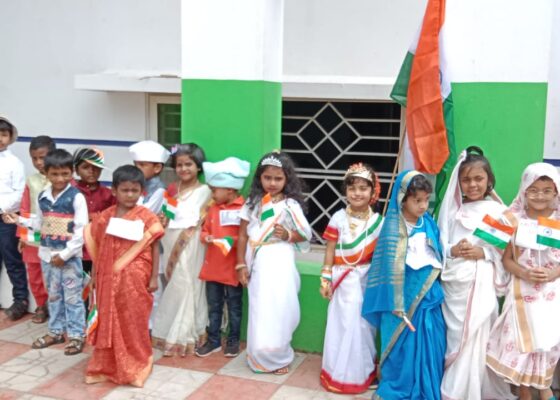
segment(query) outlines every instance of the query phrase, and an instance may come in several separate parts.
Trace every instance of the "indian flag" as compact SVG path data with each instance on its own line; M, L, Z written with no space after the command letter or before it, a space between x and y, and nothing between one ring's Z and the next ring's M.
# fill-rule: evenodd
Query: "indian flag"
M224 256L228 255L232 248L234 243L234 239L233 238L229 236L225 236L225 237L213 240L212 243L218 247L222 252Z
M456 161L456 151L472 145L480 146L491 159L501 188L500 193L505 198L513 197L517 185L516 178L526 165L543 157L546 118L555 118L556 112L547 113L547 92L560 92L548 83L557 68L553 68L554 49L560 42L553 43L553 23L560 15L560 5L552 0L541 0L534 2L526 0L428 0L424 17L406 55L391 94L392 98L406 108L406 124L409 153L416 169L429 174L439 174L435 191L440 197L447 177ZM532 132L530 141L526 140L528 132ZM507 151L503 148L507 137Z
M87 319L87 329L86 333L88 337L89 336L94 332L98 325L98 311L97 306L98 305L94 304L92 309L89 313Z
M480 224L474 232L474 236L478 237L488 243L501 249L505 249L507 246L515 230L513 227L501 223L495 219L488 215L485 215Z
M560 221L541 217L538 218L537 237L537 243L551 247L558 248L560 249Z
M260 221L264 221L269 218L274 216L274 210L273 206L272 197L268 192L266 195L264 195L261 201L261 208Z
M34 231L30 229L24 227L18 226L17 232L17 236L22 240L30 244L39 244L41 239L41 235L40 232Z
M167 218L171 219L175 219L177 208L178 203L177 199L172 196L166 191L165 190L164 196L164 200L162 208L162 211Z

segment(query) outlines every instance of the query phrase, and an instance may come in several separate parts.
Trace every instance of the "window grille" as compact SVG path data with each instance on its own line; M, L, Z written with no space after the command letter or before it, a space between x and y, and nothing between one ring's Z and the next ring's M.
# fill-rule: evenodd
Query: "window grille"
M349 165L358 162L369 163L375 170L380 179L382 189L381 200L378 204L378 211L382 211L399 149L401 118L401 108L397 103L387 102L308 100L300 100L284 99L283 104L282 129L282 149L292 157L297 165L297 171L307 184L308 219L313 229L313 244L325 244L321 236L331 216L338 210L346 206L341 188L343 177Z

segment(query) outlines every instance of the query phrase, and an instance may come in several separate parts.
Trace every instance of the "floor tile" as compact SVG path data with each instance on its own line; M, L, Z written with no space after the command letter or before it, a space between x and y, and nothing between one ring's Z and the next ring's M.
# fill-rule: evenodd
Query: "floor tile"
M272 400L342 400L355 399L356 397L352 395L344 395L336 394L328 392L322 390L318 391L284 385L279 388L277 392L269 399Z
M233 359L224 357L222 353L214 353L207 357L203 358L197 357L194 355L188 355L185 357L176 356L172 357L162 357L154 364L177 368L189 369L192 370L212 373L216 373Z
M16 325L29 320L32 318L32 314L27 314L21 319L17 321L13 321L8 318L4 311L4 309L0 309L0 330Z
M144 388L135 388L128 386L120 386L108 393L103 399L108 400L125 400L129 399L140 400L149 400L168 399L170 400L183 399L190 395L209 379L212 375L208 373L181 369L155 365L152 373L146 382Z
M322 359L321 356L314 354L307 354L304 360L289 378L285 382L286 385L298 387L315 390L324 390L320 383L320 376Z
M21 397L22 393L20 392L15 391L6 389L0 389L0 400L13 400L17 399Z
M0 364L1 364L30 350L30 346L17 343L2 341L0 341Z
M232 399L241 400L266 400L270 398L274 392L278 391L279 385L271 383L233 377L227 376L214 375L190 396L186 399L191 400L228 400Z
M61 350L51 349L43 349L41 350L30 350L0 365L0 387L10 389L22 391L28 391L52 379L67 369L73 366L86 358L86 355L80 354L73 356L65 356Z
M29 318L23 322L16 324L4 329L0 330L0 340L8 341L13 342L24 344L31 345L34 340L46 334L47 332L47 324L35 324Z
M290 377L305 358L305 355L301 353L296 353L295 358L290 367L290 372L284 375L262 374L255 373L248 367L247 360L246 351L244 351L221 369L218 373L220 375L224 375L272 383L278 384L282 384Z
M66 371L62 373L50 381L46 382L32 390L34 394L39 395L50 396L54 398L72 400L76 399L85 400L94 400L99 399L118 386L110 382L106 382L89 385L84 382L85 372L86 367L89 360L85 359Z

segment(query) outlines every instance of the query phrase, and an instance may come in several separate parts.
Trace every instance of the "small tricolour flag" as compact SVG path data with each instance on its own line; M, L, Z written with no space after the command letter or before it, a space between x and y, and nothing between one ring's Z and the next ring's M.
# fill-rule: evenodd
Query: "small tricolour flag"
M177 199L172 196L166 191L165 190L164 196L164 200L162 208L162 211L167 218L171 219L175 219L177 208L178 203Z
M272 197L268 192L266 195L264 195L261 201L261 208L260 221L264 221L269 218L274 216L274 210L273 206Z
M474 235L488 243L501 249L505 249L511 238L515 230L513 227L501 223L488 215L485 215L480 224L475 230Z
M22 240L28 243L32 243L39 244L41 239L41 236L40 232L34 231L30 229L23 227L19 226L17 230L17 236Z
M231 250L233 246L234 242L233 238L229 236L225 236L225 237L213 240L212 243L218 247L220 249L224 256L227 256Z
M537 243L551 247L560 249L560 221L542 217L538 217L537 236Z
M98 325L98 314L97 305L95 304L94 303L93 307L89 313L87 319L87 336L89 336L94 332Z

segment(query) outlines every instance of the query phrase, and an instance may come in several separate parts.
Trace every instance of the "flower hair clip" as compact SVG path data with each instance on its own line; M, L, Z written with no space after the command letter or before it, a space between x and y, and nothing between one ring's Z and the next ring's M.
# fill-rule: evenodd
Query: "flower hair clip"
M176 144L172 146L170 150L170 154L173 155L178 151L179 147L179 146L180 145Z

